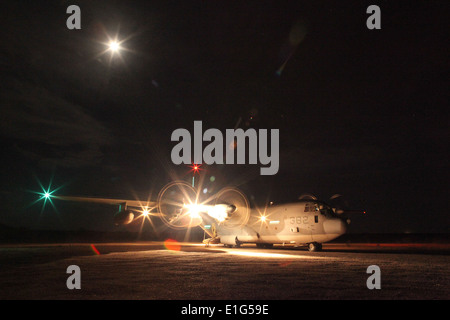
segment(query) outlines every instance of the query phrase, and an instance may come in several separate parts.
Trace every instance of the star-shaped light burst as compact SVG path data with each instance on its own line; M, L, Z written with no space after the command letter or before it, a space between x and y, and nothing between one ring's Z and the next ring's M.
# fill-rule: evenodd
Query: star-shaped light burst
M40 181L36 178L39 185L42 191L42 192L33 191L29 191L31 192L38 195L40 197L29 205L31 206L38 202L42 200L44 200L41 210L41 214L42 213L48 201L57 212L55 205L53 204L52 197L53 193L57 191L63 187L61 186L53 190L51 190L52 188L52 184L53 178L50 180L48 188L45 188Z
M142 233L145 222L146 221L148 221L150 225L156 233L156 229L151 218L151 217L157 215L154 213L152 213L153 207L141 206L141 210L136 210L141 214L135 218L137 219L141 219L141 222L139 231L139 235Z
M140 220L139 236L142 232L147 220L151 227L156 233L158 232L151 218L158 215L158 213L154 212L155 207L151 204L151 200L153 192L151 190L148 196L146 201L141 201L134 191L132 191L134 197L139 203L139 207L131 209L136 218L132 222Z
M112 54L116 53L121 49L120 44L120 43L114 40L113 40L109 42L108 47L109 45L109 49L112 53Z
M123 62L122 52L127 50L126 48L121 45L127 40L119 40L117 36L114 38L110 38L108 35L108 41L103 43L106 47L105 52L104 50L101 54L103 55L108 53L109 51L110 55L109 60L109 65L111 65L113 58L116 56Z
M197 172L198 174L200 170L203 170L199 167L201 167L201 164L191 164L193 165L189 166L191 168L190 172L193 172L192 183L192 187L195 187L195 175Z
M116 32L115 36L110 36L108 32L104 30L106 41L99 42L104 46L104 50L97 55L96 58L99 58L105 55L109 55L108 67L112 65L113 59L118 58L124 63L123 54L125 52L135 52L124 45L124 43L131 39L135 35L131 35L127 37L123 38L119 35L121 33L119 32L120 26Z
M191 168L191 172L193 172L193 174L199 173L200 170L202 170L201 167L202 164L193 164L189 166Z

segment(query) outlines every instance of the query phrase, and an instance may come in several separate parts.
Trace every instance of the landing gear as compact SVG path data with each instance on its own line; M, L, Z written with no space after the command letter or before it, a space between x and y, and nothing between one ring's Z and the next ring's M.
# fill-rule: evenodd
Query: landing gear
M212 238L208 238L203 240L203 244L204 243L206 247L209 247L210 244L216 244L220 243L220 238L218 237L214 237Z
M313 242L308 244L308 249L310 252L314 252L321 251L322 249L322 244L315 242Z
M233 244L224 244L224 247L229 248L235 247L236 248L240 248L242 243L242 242L239 241L237 237L235 238L235 242L234 246Z

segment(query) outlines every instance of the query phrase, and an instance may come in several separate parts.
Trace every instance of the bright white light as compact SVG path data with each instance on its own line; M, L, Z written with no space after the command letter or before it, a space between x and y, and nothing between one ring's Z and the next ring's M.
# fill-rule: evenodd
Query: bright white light
M219 204L214 206L209 206L209 210L207 212L208 215L216 219L220 222L223 222L228 217L227 210L228 206L223 204Z
M45 198L49 198L50 197L50 193L46 192L45 191L44 196Z
M142 212L142 213L144 216L148 216L150 213L148 209L146 207Z
M205 212L206 210L206 206L198 204L185 204L184 207L188 209L188 213L191 218L196 218L200 217L199 214L201 212Z
M109 43L109 47L110 51L115 52L117 52L120 48L120 44L116 41L112 41Z
M266 215L265 217L264 215L260 217L260 221L263 222L267 221L266 220Z
M193 218L194 218L198 217L200 212L206 213L207 214L211 217L218 220L219 222L223 222L228 216L227 211L227 205L219 205L211 206L213 205L191 204L185 204L184 207L188 209L189 209L189 215Z

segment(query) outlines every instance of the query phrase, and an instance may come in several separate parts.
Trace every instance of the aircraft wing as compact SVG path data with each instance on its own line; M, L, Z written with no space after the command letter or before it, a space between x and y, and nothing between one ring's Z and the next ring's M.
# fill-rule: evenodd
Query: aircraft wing
M102 198L86 197L66 196L62 196L52 195L51 198L54 199L68 201L82 202L99 203L107 204L112 205L125 205L128 207L151 208L157 207L157 203L154 201L126 200L124 199L112 199Z
M146 208L150 211L152 209L157 207L157 202L155 201L125 200L127 199L114 199L102 198L88 197L66 196L51 195L52 200L53 199L67 201L84 202L105 204L112 205L124 205L127 207ZM207 228L201 224L199 225L210 237L214 237L214 234Z

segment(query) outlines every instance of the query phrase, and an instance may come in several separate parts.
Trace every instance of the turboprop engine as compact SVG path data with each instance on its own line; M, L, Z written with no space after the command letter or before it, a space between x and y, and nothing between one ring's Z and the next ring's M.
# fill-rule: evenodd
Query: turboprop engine
M126 225L132 222L134 218L134 214L132 211L126 210L120 210L122 211L118 211L114 216L114 221L115 225Z

